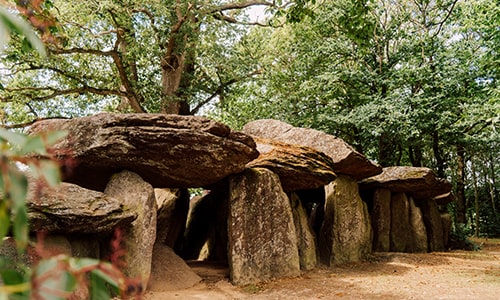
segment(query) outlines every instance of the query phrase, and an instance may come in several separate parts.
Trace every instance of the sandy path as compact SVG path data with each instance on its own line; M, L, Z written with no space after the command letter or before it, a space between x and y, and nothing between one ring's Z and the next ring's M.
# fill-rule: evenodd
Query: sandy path
M344 264L331 268L321 267L309 272L304 272L300 277L275 280L257 285L242 287L235 287L230 284L227 277L227 269L208 267L201 265L194 266L194 270L203 278L203 282L189 289L158 293L148 293L144 298L157 300L176 299L335 299L483 299L500 299L500 239L494 240L478 240L484 244L481 251L472 252L462 251L441 252L424 254L386 253L376 253L369 262Z

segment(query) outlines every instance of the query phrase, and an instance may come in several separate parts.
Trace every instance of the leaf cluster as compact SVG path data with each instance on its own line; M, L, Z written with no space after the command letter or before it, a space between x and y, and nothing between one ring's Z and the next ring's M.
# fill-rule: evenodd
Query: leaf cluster
M491 55L495 48L489 38L483 39L497 25L488 18L478 18L468 21L483 4L492 12L496 6L489 1L476 1L475 5L453 1L363 1L337 0L310 6L315 12L314 18L305 18L301 23L289 24L273 31L255 30L248 40L264 71L254 83L233 88L234 93L225 99L229 104L221 108L221 120L240 125L257 118L277 118L296 125L317 128L342 137L371 158L385 165L418 163L432 167L439 163L435 156L450 150L457 143L471 145L482 135L488 136L489 143L496 134L498 107L498 88L496 70L492 65ZM422 152L422 160L414 162L411 156L414 151ZM381 156L384 147L389 147L390 157ZM462 26L462 22L473 23L476 27ZM437 148L432 145L438 136Z

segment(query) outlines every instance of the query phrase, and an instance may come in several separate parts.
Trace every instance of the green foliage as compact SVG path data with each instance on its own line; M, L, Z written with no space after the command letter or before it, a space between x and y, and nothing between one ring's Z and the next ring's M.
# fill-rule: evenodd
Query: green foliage
M454 225L450 234L449 241L449 245L450 249L456 249L476 251L480 250L480 246L471 240L470 237L473 233L467 225L458 223Z
M172 100L186 101L190 106L192 113L201 113L201 108L222 100L234 82L247 82L260 72L260 67L255 62L255 56L234 43L246 35L249 20L246 16L246 7L261 5L268 6L268 14L281 15L295 21L313 13L309 6L314 0L301 0L290 3L283 1L269 1L265 3L250 1L218 1L214 0L192 3L188 1L159 1L155 0L139 1L67 1L53 0L43 13L53 15L56 20L54 43L48 43L49 57L44 59L22 52L22 40L13 38L2 60L6 76L0 79L2 104L8 113L4 116L5 122L21 123L37 117L65 116L70 117L89 114L104 110L137 111L119 103L130 103L135 99L146 112L159 112Z
M20 18L16 16L7 10L8 9L0 5L0 49L3 49L7 43L11 33L15 33L23 37L22 42L22 50L25 52L31 52L30 50L33 48L44 57L46 54L45 47L41 41L29 25Z
M74 258L61 255L42 259L31 269L13 264L9 258L0 256L0 299L66 299L78 288L89 286L90 290L90 299L111 299L110 286L116 295L120 291L126 291L126 279L123 275L114 265L94 259L82 258ZM28 232L29 222L25 200L28 192L28 176L19 169L20 164L28 165L31 171L32 180L45 182L52 186L56 185L60 182L59 165L50 158L50 154L47 149L53 144L66 136L66 132L60 131L34 136L29 136L0 128L0 246L8 234L12 233L18 253L23 253L28 245ZM43 46L29 26L0 6L0 37L7 37L12 31L24 35L31 45L36 47L40 54L45 55ZM52 1L40 2L43 10L51 8ZM0 40L0 48L4 46L5 40ZM39 159L34 156L48 157L49 159ZM86 279L87 274L91 279L88 285Z
M4 257L0 257L0 299L65 299L78 288L89 285L90 293L90 299L110 299L119 292L125 290L126 279L120 271L110 263L102 262L96 259L76 258L61 255L43 259L30 269L20 269L14 265L7 263ZM41 180L52 185L58 184L60 179L58 163L51 160L41 160L28 155L36 154L50 156L47 151L48 147L65 136L66 132L55 132L44 135L30 136L5 130L0 128L0 176L0 243L11 231L16 242L16 246L19 252L23 252L28 244L28 228L29 224L25 202L28 188L28 182L25 174L19 170L17 163L29 164L32 173L33 180ZM90 276L90 280L87 284L86 276Z
M296 0L293 4L291 8L286 12L286 17L288 22L293 23L297 23L301 21L306 17L314 18L314 12L309 6L309 5L313 5L317 2L314 0Z
M370 1L336 0L309 6L314 12L314 18L305 17L300 23L287 24L274 30L257 28L241 41L241 45L249 48L262 67L262 73L251 82L233 85L214 115L234 128L240 128L249 121L261 118L274 118L299 126L316 128L341 137L371 159L385 166L394 165L426 166L435 169L439 175L457 183L457 148L465 148L465 166L475 156L482 156L479 165L488 164L494 171L476 170L480 187L500 191L498 175L500 151L499 142L500 91L498 67L500 42L498 32L500 7L498 1L475 0L471 1ZM496 224L486 211L480 211L485 224ZM471 170L465 169L466 189L471 190ZM481 226L481 232L495 233L494 226ZM474 202L473 196L467 193L465 201L470 209ZM482 197L481 203L492 208L491 200ZM493 195L498 203L498 191Z
M8 224L5 228L9 228L10 219L8 215L12 214L12 230L19 249L22 250L27 246L28 238L28 218L25 203L28 187L28 182L25 174L20 171L16 163L22 163L27 164L34 168L36 177L56 185L59 181L58 165L54 162L48 161L41 161L26 157L27 154L46 154L46 147L63 137L66 133L62 132L56 132L41 136L28 136L0 128L0 149L1 153L0 164L0 198L2 211L0 211L0 219L3 224ZM0 237L0 243L7 233L7 230L2 230Z
M496 67L482 67L488 59L485 45L489 41L477 38L480 34L470 33L468 28L459 26L463 18L453 1L424 2L400 1L360 1L338 0L311 7L315 12L314 19L306 18L300 24L290 24L273 31L256 30L243 43L253 45L252 50L265 70L253 83L233 87L220 109L220 119L239 126L250 120L265 117L277 118L296 125L316 128L340 136L373 159L384 165L411 164L424 165L435 168L447 168L440 155L450 150L451 145L482 133L495 134L495 130L484 128L485 124L497 125L498 103L491 95L497 88L496 79L490 76ZM410 149L423 153L418 162L410 154ZM484 129L472 132L467 129L477 123L476 129Z

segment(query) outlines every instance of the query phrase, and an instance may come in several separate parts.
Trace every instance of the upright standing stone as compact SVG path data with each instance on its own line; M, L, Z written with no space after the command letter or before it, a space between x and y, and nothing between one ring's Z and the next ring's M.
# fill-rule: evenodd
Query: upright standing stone
M157 216L157 234L156 243L165 244L174 250L178 240L181 238L184 232L189 206L189 192L185 189L170 189L166 188L162 189L154 189L155 196L158 209Z
M230 277L232 282L237 285L242 285L256 283L273 278L296 276L300 274L300 267L296 236L290 202L280 185L279 177L271 171L266 169L256 168L247 170L237 175L233 175L230 180L230 195L228 221L228 241Z
M331 265L335 263L340 263L358 261L365 259L372 250L372 231L369 214L366 203L362 201L359 194L357 181L347 176L340 175L337 179L325 187L326 198L325 209L325 215L320 235L320 240L319 244L321 261L327 265Z
M444 244L445 248L447 248L449 243L449 235L451 231L452 223L451 215L448 213L441 213L440 216L442 221L443 231L443 236Z
M409 212L410 214L408 199L404 193L396 193L391 195L391 251L398 252L405 252L409 246L410 242L410 228L409 219L410 219Z
M375 190L373 197L373 207L371 217L372 225L374 233L374 240L373 245L374 251L382 252L386 252L390 251L390 242L391 220L391 192L387 189L379 188Z
M409 196L410 212L410 217L411 239L411 249L408 250L411 252L427 252L428 248L428 244L427 233L424 222L422 213L420 208L416 206L413 198Z
M316 267L317 261L317 256L316 239L309 222L307 213L301 202L300 198L294 193L291 193L290 200L292 205L292 209L295 228L297 235L298 248L300 261L300 266L302 270L310 270Z
M147 286L151 272L151 268L153 247L156 237L157 206L153 187L148 183L142 180L141 176L129 171L123 171L112 176L104 192L108 196L120 199L122 204L137 212L137 217L126 230L125 234L126 252L125 257L126 267L125 274L131 278L140 278L144 288Z
M197 259L217 261L227 261L227 205L228 199L227 184L222 183L214 187L209 191L205 191L203 195L195 197L191 200L188 219L181 252L181 257L187 260Z
M440 214L436 203L434 200L428 199L420 202L428 237L429 251L443 251L445 250L443 230L442 222Z

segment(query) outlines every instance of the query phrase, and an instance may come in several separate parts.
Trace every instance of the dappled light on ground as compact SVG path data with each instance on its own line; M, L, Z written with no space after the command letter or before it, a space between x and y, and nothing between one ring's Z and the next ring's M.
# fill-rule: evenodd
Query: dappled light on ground
M303 273L300 277L282 279L238 288L231 285L228 280L228 271L220 264L206 264L198 261L190 266L205 280L193 288L165 293L149 293L145 299L298 299L427 299L497 299L500 292L500 239L479 239L475 241L483 246L480 251L462 251L438 252L421 254L399 253L375 253L368 262L342 264L331 268L322 267Z

